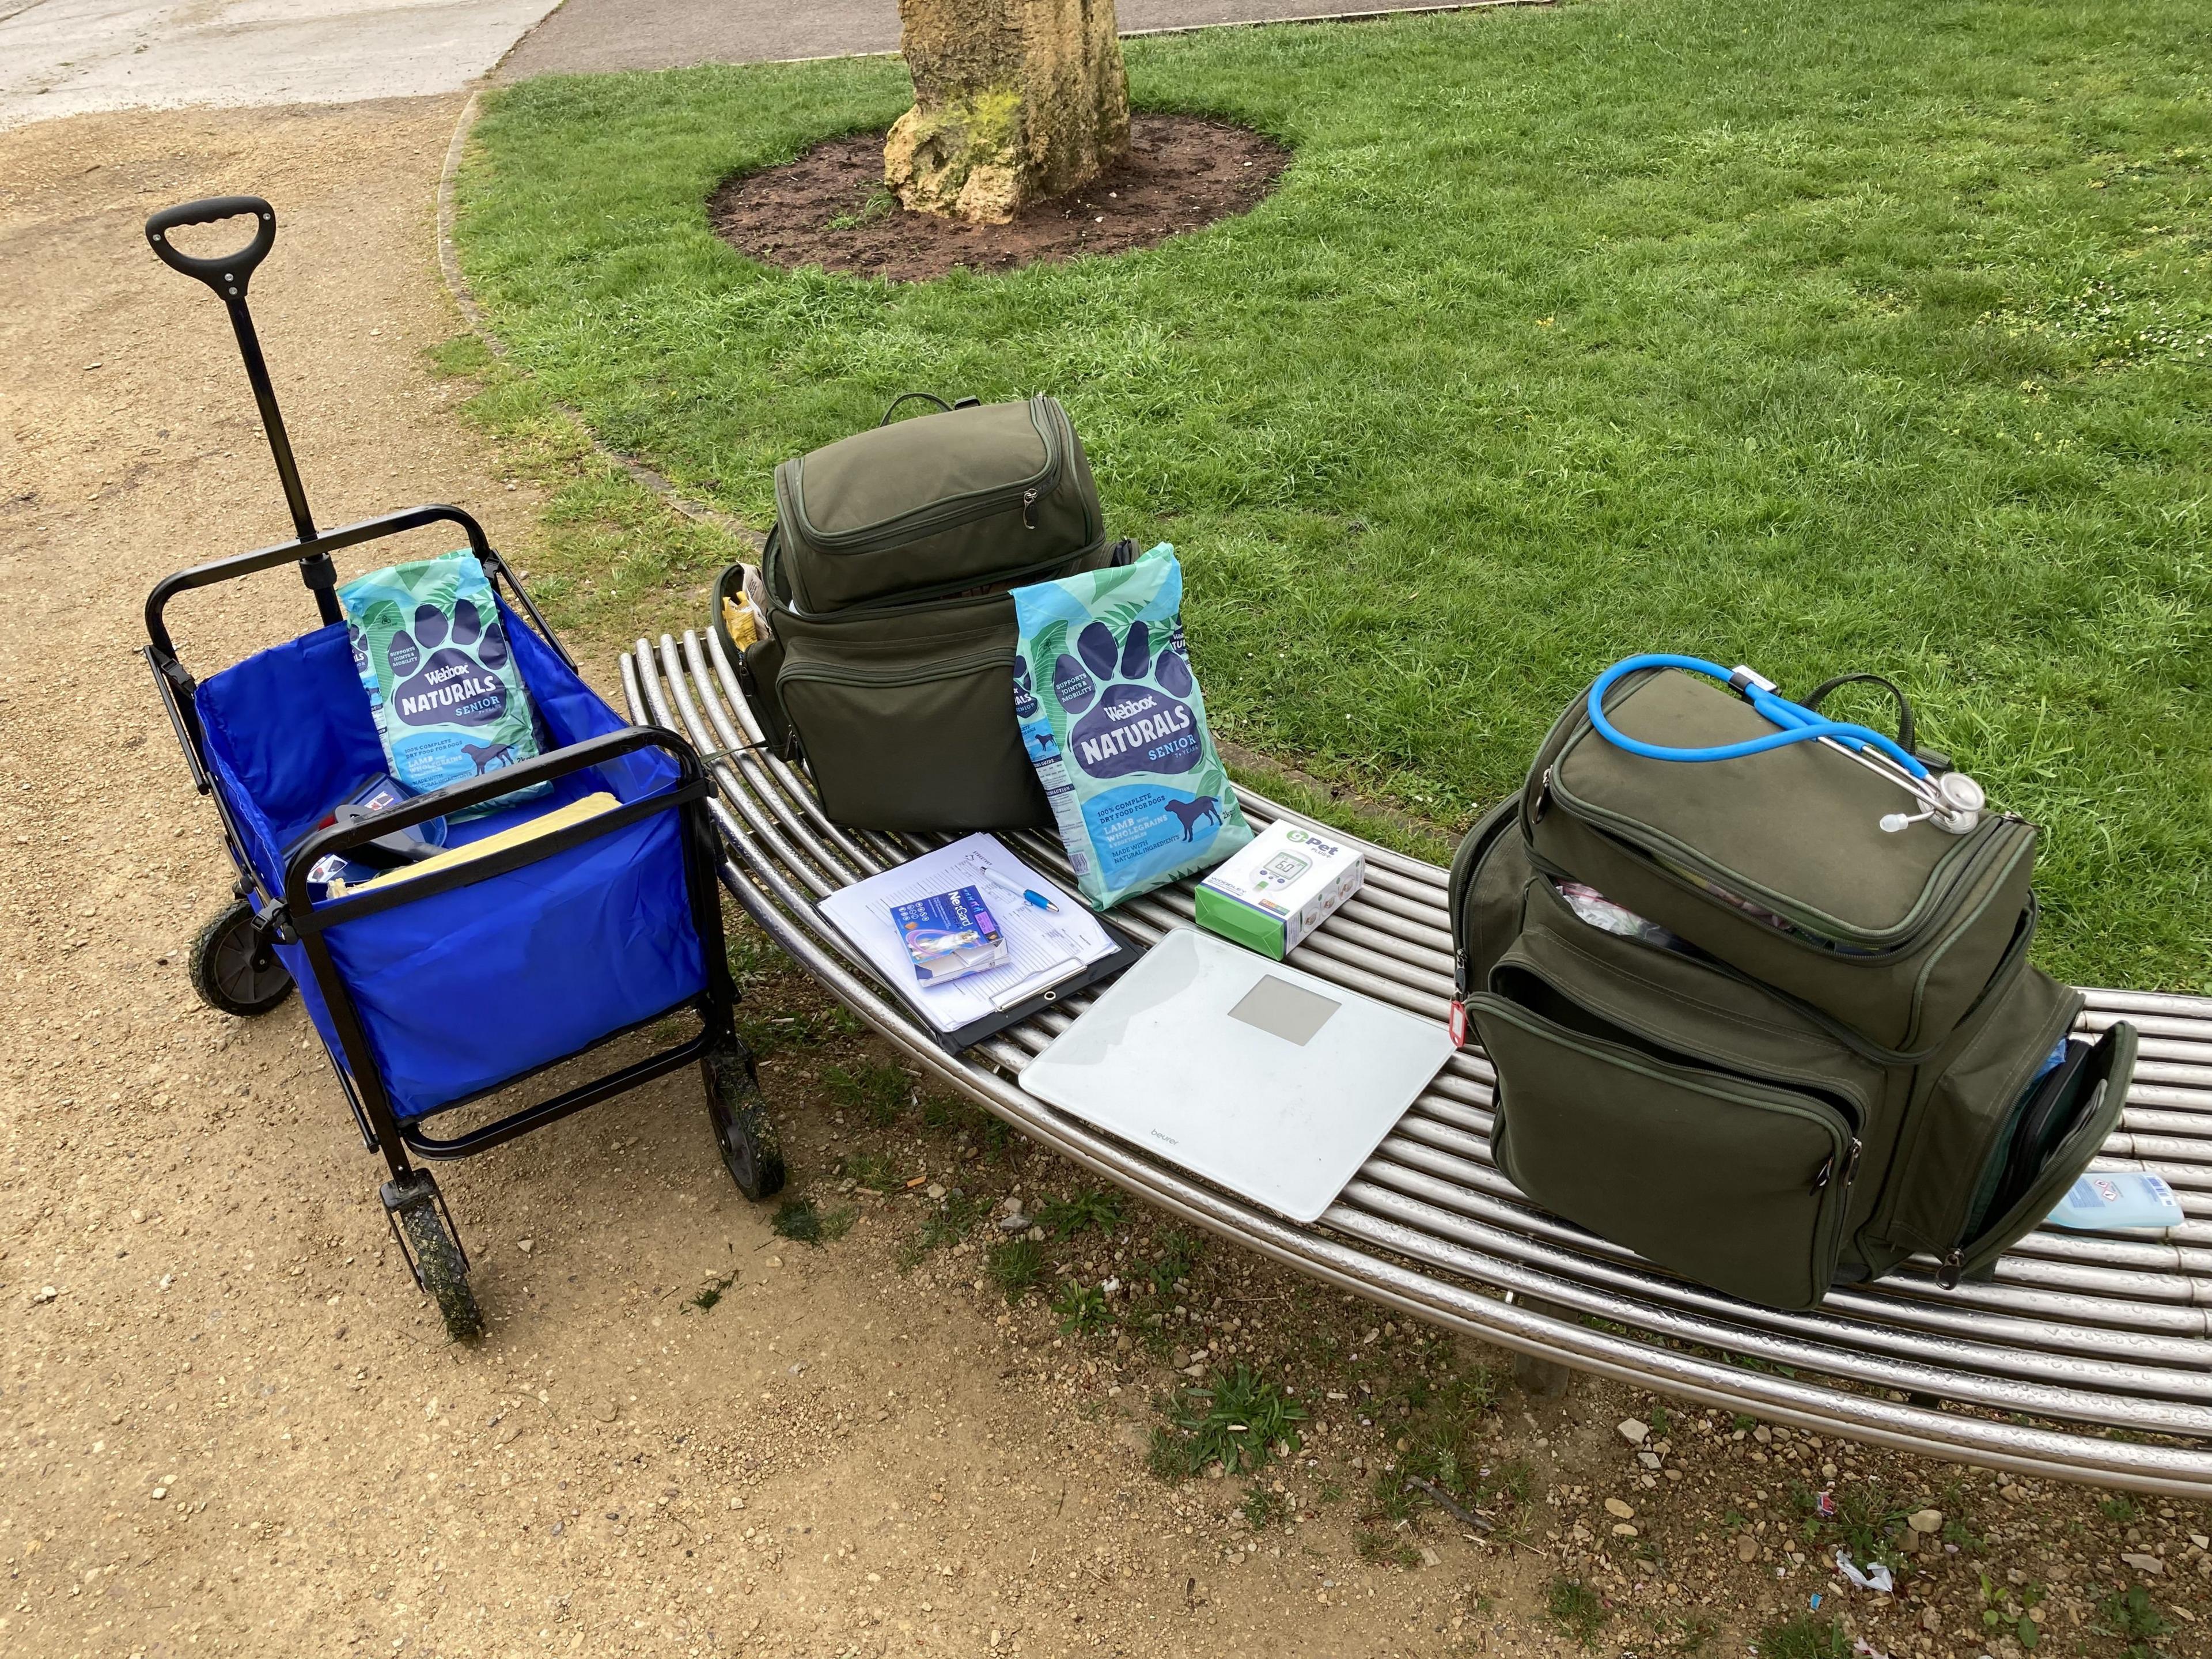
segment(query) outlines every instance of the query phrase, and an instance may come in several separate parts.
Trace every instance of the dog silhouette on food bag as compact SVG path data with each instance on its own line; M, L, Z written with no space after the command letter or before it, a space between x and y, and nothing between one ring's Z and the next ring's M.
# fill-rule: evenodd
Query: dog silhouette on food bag
M513 744L504 744L481 746L464 744L462 749L474 764L479 775L514 764L514 756Z
M1222 822L1217 799L1211 796L1199 796L1187 802L1167 800L1162 803L1164 810L1183 826L1182 841L1194 841L1196 825L1210 817L1217 825Z

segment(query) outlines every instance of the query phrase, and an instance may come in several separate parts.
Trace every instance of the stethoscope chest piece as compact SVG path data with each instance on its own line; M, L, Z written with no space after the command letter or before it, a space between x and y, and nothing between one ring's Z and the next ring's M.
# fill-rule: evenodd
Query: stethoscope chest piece
M1896 833L1917 822L1931 821L1937 828L1951 835L1964 836L1975 830L1987 805L1986 793L1978 783L1965 773L1952 771L1936 775L1929 780L1935 798L1926 811L1915 815L1895 813L1884 816L1879 825L1885 832Z

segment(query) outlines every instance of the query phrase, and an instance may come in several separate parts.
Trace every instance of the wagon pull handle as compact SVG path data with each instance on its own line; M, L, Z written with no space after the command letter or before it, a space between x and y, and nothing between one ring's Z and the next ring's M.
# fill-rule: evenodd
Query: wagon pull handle
M155 211L145 222L145 234L155 253L174 270L204 282L225 299L243 299L252 274L272 249L276 229L273 207L261 198L243 195L204 198ZM218 258L201 258L185 254L172 245L168 233L180 226L211 223L250 215L255 221L253 238L235 253Z
M281 412L246 304L246 292L252 275L273 247L276 228L273 207L259 197L240 195L201 199L160 210L147 219L143 231L155 254L174 270L204 283L224 301L300 543L313 544L318 537ZM213 223L243 216L254 219L253 237L245 246L228 256L205 258L183 253L173 246L169 234L179 226ZM325 624L341 620L341 611L335 596L336 571L326 552L313 550L300 560L302 579L315 593L320 617Z

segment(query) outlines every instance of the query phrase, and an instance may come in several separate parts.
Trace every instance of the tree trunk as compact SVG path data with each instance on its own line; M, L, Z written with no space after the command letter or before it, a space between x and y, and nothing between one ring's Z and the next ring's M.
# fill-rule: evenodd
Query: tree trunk
M1028 203L1059 195L1091 179L1127 151L1128 97L1113 0L900 0L903 52L915 88L915 104L892 128L885 146L885 183L906 207L980 222L1005 222Z

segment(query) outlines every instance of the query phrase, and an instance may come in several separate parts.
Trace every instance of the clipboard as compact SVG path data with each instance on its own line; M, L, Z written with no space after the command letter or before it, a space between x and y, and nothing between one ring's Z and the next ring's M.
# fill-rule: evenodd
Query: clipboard
M938 1046L956 1054L1057 1003L1061 999L1121 972L1144 956L1146 947L1128 932L1087 907L989 835L978 833L937 848L817 900L816 908L846 942L876 981L907 1003ZM891 908L926 893L981 881L1002 891L1042 889L1071 913L1047 918L1017 903L991 905L1012 948L1014 963L939 986L922 987L912 976L908 955L891 919Z
M1051 981L1006 1008L952 1031L940 1031L925 1017L921 1023L926 1031L949 1054L956 1054L1056 1005L1064 997L1109 979L1133 965L1149 948L1103 914L1093 916L1116 947L1109 954L1070 972L1065 978Z

